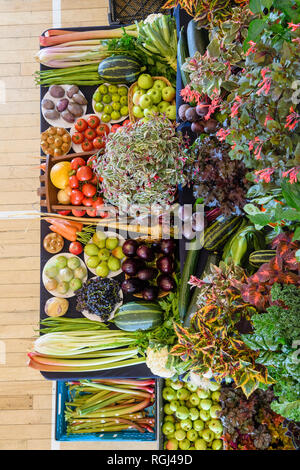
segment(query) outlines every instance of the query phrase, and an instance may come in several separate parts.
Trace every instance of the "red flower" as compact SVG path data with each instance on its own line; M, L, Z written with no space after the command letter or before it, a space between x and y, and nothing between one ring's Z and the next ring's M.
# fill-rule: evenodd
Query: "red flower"
M268 113L267 115L264 122L264 126L266 126L266 125L269 120L273 120L273 119Z
M246 57L247 56L251 53L255 53L257 49L256 48L256 43L252 41L249 41L250 46L251 46L246 53Z
M219 141L225 141L227 137L231 132L230 128L229 130L224 130L226 129L222 128L218 131L217 131L216 135Z
M266 73L270 71L268 67L266 67L261 70L261 74L263 78L263 80L257 86L261 88L257 91L257 93L255 94L260 95L263 91L266 96L269 93L271 84L271 77L266 77Z
M300 172L300 166L296 166L298 167L294 167L284 172L283 172L282 176L285 177L289 176L289 182L292 184L297 182L298 180L297 176Z
M238 95L236 95L235 100L236 101L233 105L231 111L231 117L233 117L237 115L238 114L238 110L242 103L242 100L240 96Z
M286 121L285 128L289 128L289 130L294 130L298 123L300 118L300 115L296 112L294 110L292 106L290 108L290 114L286 117Z
M300 26L300 23L296 24L292 23L288 23L288 27L291 28L292 32L296 31Z
M259 180L262 180L267 183L270 183L271 177L275 170L275 168L266 168L262 170L255 171L255 174L259 177L254 180L257 182L259 182Z

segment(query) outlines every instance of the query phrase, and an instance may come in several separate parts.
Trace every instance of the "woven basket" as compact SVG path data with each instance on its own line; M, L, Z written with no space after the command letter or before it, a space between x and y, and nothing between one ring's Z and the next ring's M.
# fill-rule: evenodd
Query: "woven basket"
M138 121L139 119L134 116L133 113L133 107L134 105L132 101L133 96L134 92L133 93L134 88L137 84L137 81L130 86L128 93L128 101L129 117L130 121L134 123ZM166 77L154 76L156 77L151 77L155 80L161 80L166 83L167 86L172 86L168 79L164 78ZM174 100L169 104L175 105L176 103L176 101Z
M152 239L145 237L140 237L135 239L138 243L152 244L154 242L158 242L161 240L157 239ZM153 262L146 262L146 267L156 267L156 262L159 256L163 255L159 253L158 254L157 253ZM168 295L170 293L160 290L159 289L158 297L159 299L164 297ZM142 294L140 293L135 293L137 294L133 294L134 297L142 299ZM132 276L125 274L125 279L128 279ZM128 259L130 258L126 258L124 259Z

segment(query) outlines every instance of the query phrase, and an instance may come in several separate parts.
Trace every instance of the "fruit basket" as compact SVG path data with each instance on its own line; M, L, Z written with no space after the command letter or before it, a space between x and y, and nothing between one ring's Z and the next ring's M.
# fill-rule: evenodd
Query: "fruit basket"
M84 206L61 204L58 203L57 196L59 189L55 187L51 181L50 177L50 173L53 166L57 163L65 161L70 161L76 157L80 157L87 161L89 157L96 153L94 150L93 151L77 153L73 153L62 156L56 157L49 155L46 156L46 160L45 171L40 177L40 181L41 185L37 191L40 198L40 203L41 207L45 207L49 213L58 211L59 210L70 210L74 209L81 210L85 210L88 208Z
M137 81L130 86L128 93L128 102L129 118L132 123L137 122L139 119L134 116L133 113L133 107L134 105L132 100L133 98L134 93L134 89L137 85ZM158 76L152 76L153 80L162 80L168 87L172 86L168 79L164 77ZM175 99L170 102L171 106L176 104Z

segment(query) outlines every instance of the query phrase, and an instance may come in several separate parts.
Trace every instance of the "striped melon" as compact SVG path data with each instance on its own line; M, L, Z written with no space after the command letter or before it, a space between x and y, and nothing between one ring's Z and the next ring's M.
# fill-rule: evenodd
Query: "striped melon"
M149 330L154 328L158 326L162 323L163 317L163 311L159 305L153 302L136 301L127 303L121 306L114 317L113 321L116 326L122 330L127 331Z
M277 251L273 250L257 250L259 251L255 251L250 254L249 259L250 264L256 267L257 267L265 263L268 263L271 259L275 257Z
M123 83L128 84L132 83L136 81L138 77L146 68L141 66L139 62L134 58L124 55L119 55L104 59L99 65L98 69L98 73L100 77L106 82L113 83Z
M236 216L225 219L217 220L212 224L205 229L202 238L202 242L205 249L209 251L213 251L218 249L224 245L227 240L240 226L244 218Z

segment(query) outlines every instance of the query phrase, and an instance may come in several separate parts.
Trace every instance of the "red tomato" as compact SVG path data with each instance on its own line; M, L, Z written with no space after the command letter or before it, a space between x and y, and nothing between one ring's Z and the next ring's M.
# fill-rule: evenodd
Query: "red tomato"
M97 186L98 182L98 179L96 174L94 174L93 178L90 180L88 181L95 186Z
M92 155L92 156L88 158L87 163L88 166L93 167L93 164L96 159L97 155Z
M102 197L97 197L93 202L93 207L97 209L97 208L101 206L101 208L104 204L104 201Z
M71 211L69 210L64 210L62 211L57 211L58 214L63 215L69 215Z
M87 129L88 125L86 120L82 118L81 118L77 119L77 120L75 124L75 127L77 131L81 132Z
M86 166L82 166L77 170L77 174L76 175L79 181L87 181L93 178L93 173L90 167Z
M130 120L129 119L125 120L122 124L124 126L131 125L132 124Z
M83 193L86 197L91 198L96 194L97 189L94 185L90 183L87 183L83 185L82 190Z
M71 160L71 166L72 170L77 170L79 167L87 165L84 159L80 157L75 157L75 158Z
M93 141L95 139L96 135L96 134L95 130L88 128L84 133L86 139L90 141Z
M69 179L69 186L73 189L77 189L79 186L79 181L76 175L72 175Z
M93 203L93 199L88 197L84 197L82 203L84 206L88 207L92 207Z
M84 135L80 132L75 132L72 137L72 142L75 144L79 144L83 142L84 140Z
M91 217L96 217L97 215L97 210L95 209L87 209L86 213Z
M109 126L106 124L102 123L97 127L96 132L98 136L104 136L109 134L110 130Z
M69 247L69 251L71 254L78 255L82 253L83 249L83 247L81 243L76 241L74 242L72 242Z
M102 137L99 136L97 137L93 140L93 145L95 149L100 149L105 147L105 143Z
M84 197L83 193L79 190L77 189L73 189L71 192L70 201L72 205L81 205L82 201L83 201Z
M100 120L97 116L93 115L89 117L87 121L89 127L93 129L94 129L100 124Z
M122 126L119 124L114 124L113 126L112 124L110 131L112 133L116 133L114 132L118 131L116 130Z
M86 214L86 210L82 210L74 209L73 208L72 213L75 217L81 217L85 215Z
M93 150L93 146L92 142L88 141L90 140L85 140L81 145L83 151L89 151Z

